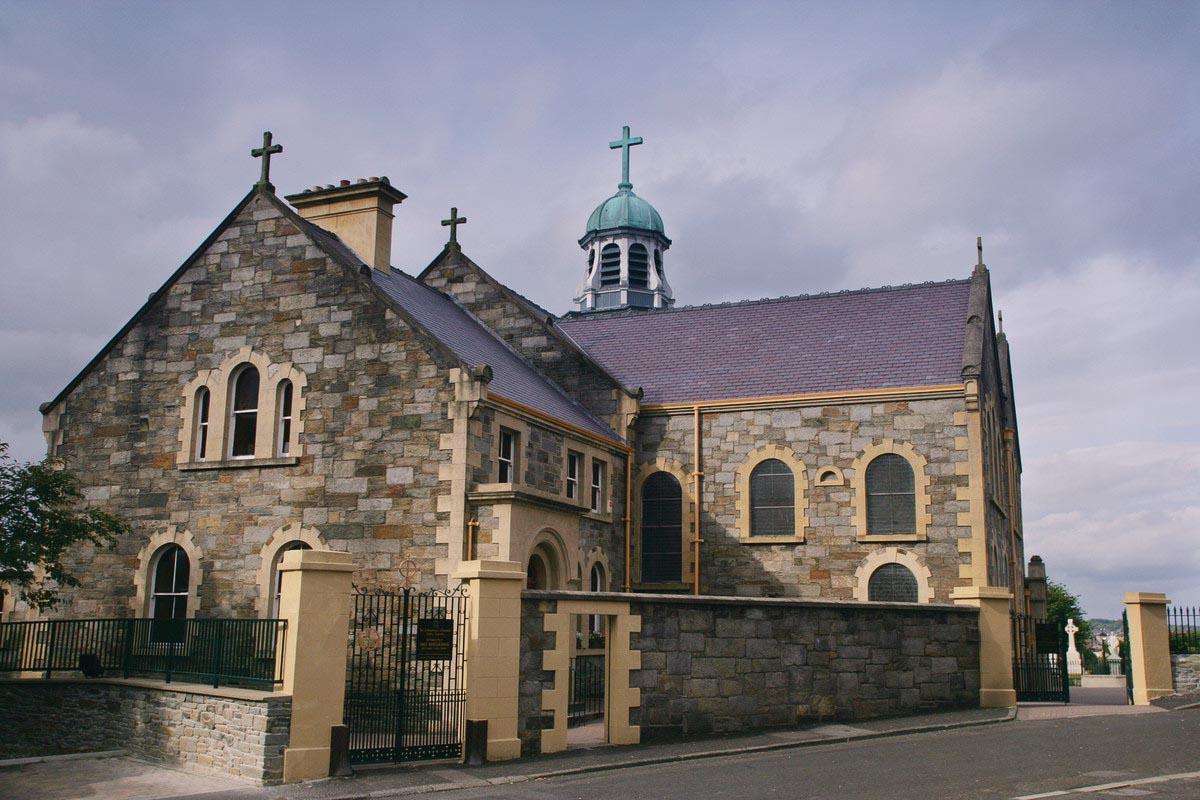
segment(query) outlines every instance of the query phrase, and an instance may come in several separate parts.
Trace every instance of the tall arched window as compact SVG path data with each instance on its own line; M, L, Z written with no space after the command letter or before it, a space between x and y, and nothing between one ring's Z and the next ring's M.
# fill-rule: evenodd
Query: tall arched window
M175 621L186 619L189 590L190 562L184 550L179 545L168 545L160 550L152 566L152 587L149 614L154 621L151 626L150 641L158 643L182 643L184 631L183 624Z
M310 550L311 546L304 541L296 540L283 545L275 556L272 568L271 584L273 588L273 594L271 610L271 616L277 618L280 613L280 603L282 580L282 574L278 569L285 555L289 552L299 550Z
M795 536L795 480L791 469L779 459L766 459L755 466L750 477L750 536Z
M278 439L277 451L279 456L287 456L290 451L293 423L293 386L291 381L286 379L280 382L278 389L278 429L277 433Z
M868 600L886 602L918 602L918 586L916 578L909 569L899 563L889 563L881 566L870 575L868 586Z
M682 576L682 491L679 483L670 473L659 471L650 476L642 486L641 521L641 579L643 583L670 582L680 581Z
M629 286L639 288L646 288L648 284L649 255L645 246L639 243L634 243L629 250Z
M604 246L601 251L600 282L601 287L614 286L620 284L620 264L621 258L619 246L613 242Z
M250 458L254 456L257 431L258 397L259 393L259 372L253 365L246 365L237 372L233 381L233 399L231 417L230 455L234 458Z
M659 281L663 281L663 262L661 252L657 247L654 252L654 258L655 270Z
M904 457L893 453L885 453L872 460L866 470L867 526L869 534L913 533L916 529L915 479L912 467Z
M210 390L206 387L201 387L196 394L195 403L196 413L195 436L195 460L204 461L207 455L209 430L210 399Z
M599 563L595 563L591 568L589 578L589 587L592 592L600 592L607 591L607 581L604 572L604 567ZM599 615L591 615L590 620L589 629L593 637L603 637L603 617Z

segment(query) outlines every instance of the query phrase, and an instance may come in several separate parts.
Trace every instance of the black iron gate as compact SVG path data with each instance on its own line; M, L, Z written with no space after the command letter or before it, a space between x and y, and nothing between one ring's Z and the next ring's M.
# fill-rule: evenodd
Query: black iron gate
M1020 614L1012 613L1013 654L1013 679L1018 701L1069 702L1069 679L1067 669L1067 638L1057 623Z
M463 676L466 624L466 588L462 586L452 591L417 592L410 589L392 593L375 590L357 590L352 594L353 610L349 642L344 720L349 730L351 762L364 763L455 758L461 756L465 703Z
M605 683L605 655L601 653L592 655L576 655L570 659L570 668L568 710L568 727L578 726L604 717Z

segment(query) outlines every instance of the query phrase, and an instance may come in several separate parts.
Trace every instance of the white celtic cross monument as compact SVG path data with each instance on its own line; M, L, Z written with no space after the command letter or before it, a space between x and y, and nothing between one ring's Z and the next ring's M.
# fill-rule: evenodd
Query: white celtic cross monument
M1080 630L1075 624L1073 619L1068 619L1067 623L1064 629L1069 638L1069 644L1067 654L1067 670L1070 675L1080 675L1082 672L1082 661L1081 656L1076 647L1075 634Z

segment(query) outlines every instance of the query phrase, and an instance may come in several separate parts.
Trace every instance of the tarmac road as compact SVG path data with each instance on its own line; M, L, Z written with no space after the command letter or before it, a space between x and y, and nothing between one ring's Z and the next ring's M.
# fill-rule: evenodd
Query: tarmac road
M886 800L928 800L936 798L1015 798L1184 773L1197 773L1190 778L1050 796L1073 798L1131 797L1200 799L1200 710L1167 713L1028 721L795 750L660 765L419 796L444 800L483 798L538 800L639 800L643 798L677 798L681 800L748 800L784 798Z

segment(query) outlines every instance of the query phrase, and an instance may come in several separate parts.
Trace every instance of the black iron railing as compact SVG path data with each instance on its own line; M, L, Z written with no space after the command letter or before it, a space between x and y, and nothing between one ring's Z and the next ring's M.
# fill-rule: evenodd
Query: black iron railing
M115 618L0 623L0 672L31 672L50 677L55 673L83 671L88 676L126 677L145 676L210 683L215 687L232 684L269 689L282 682L282 658L287 621L280 619L193 619L169 620Z
M568 726L577 725L604 716L605 679L605 657L602 653L596 655L578 655L571 659L570 672L568 711Z
M1168 607L1167 611L1168 617L1170 648L1171 654L1200 654L1200 608L1194 607Z

